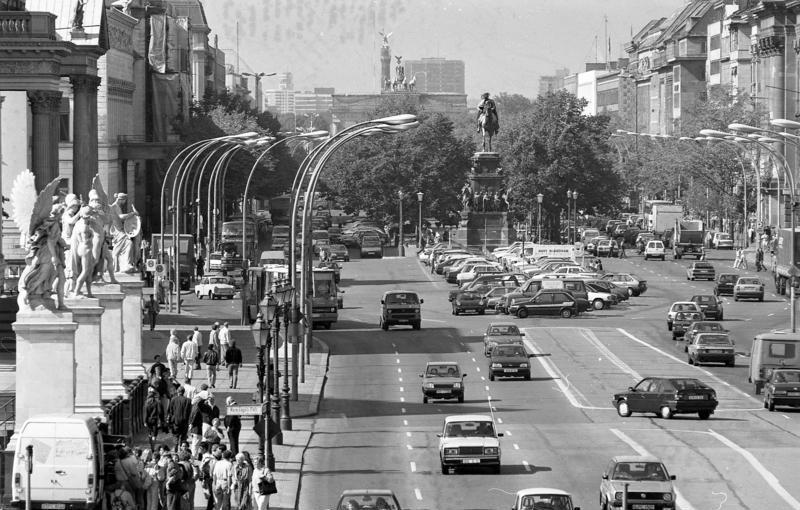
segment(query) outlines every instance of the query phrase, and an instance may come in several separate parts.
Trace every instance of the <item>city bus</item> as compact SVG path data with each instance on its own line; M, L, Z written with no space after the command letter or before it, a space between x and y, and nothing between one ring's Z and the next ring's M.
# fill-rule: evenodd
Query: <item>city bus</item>
M232 218L227 221L223 222L221 232L221 243L223 255L223 259L222 263L223 269L231 269L234 267L242 267L242 258L250 261L254 261L258 255L258 240L256 224L253 220L246 220L246 227L245 253L241 253L242 247L243 227L241 218ZM238 266L234 263L231 259L238 261Z
M312 288L313 292L312 303L312 326L321 325L327 329L331 329L333 323L338 322L338 309L337 302L338 292L337 285L335 281L335 270L327 268L314 268L312 274Z

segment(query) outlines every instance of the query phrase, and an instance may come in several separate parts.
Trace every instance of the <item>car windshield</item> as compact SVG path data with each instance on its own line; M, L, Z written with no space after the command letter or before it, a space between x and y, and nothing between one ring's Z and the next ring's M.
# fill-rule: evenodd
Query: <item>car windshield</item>
M336 510L398 510L398 506L394 497L390 495L379 496L367 494L349 494L341 500Z
M800 383L800 371L779 370L774 373L773 381L777 383Z
M655 481L668 481L669 479L662 464L657 462L620 462L615 467L612 476L612 480Z
M519 510L573 510L572 502L570 497L565 495L531 495L522 497L520 503Z
M761 285L761 281L757 278L740 278L737 283L737 285Z
M490 335L512 335L516 336L520 335L519 329L514 325L503 325L501 326L491 326L487 333Z
M697 303L704 304L716 304L716 299L714 296L708 295L698 295L700 296L695 296L691 299Z
M677 390L692 389L703 389L708 387L700 381L696 379L671 379L670 382Z
M719 280L720 283L730 283L734 282L738 279L738 275L727 274L725 275L720 275Z
M698 262L693 266L697 269L711 269L714 267L709 263Z
M414 293L393 293L386 296L385 301L388 304L418 304L418 296Z
M458 365L446 364L441 365L428 365L426 371L426 377L460 377L460 371Z
M731 345L730 339L725 335L707 334L703 334L698 337L697 342L698 345Z
M481 299L481 295L476 292L469 291L465 292L461 292L458 297L461 299Z
M707 323L695 323L694 330L698 332L715 331L723 331L722 325L718 323Z
M461 421L459 422L451 422L446 425L444 437L491 437L495 436L493 424L489 421Z
M504 357L525 357L526 355L524 349L520 346L508 346L506 347L499 347L492 351L493 355Z
M694 303L677 303L672 305L672 312L691 312L698 311L697 305Z
M211 278L209 279L209 283L214 284L227 284L228 279L223 277L220 277L216 278Z
M717 239L720 240L730 240L731 238L729 234L725 233L720 233L722 234L717 234Z

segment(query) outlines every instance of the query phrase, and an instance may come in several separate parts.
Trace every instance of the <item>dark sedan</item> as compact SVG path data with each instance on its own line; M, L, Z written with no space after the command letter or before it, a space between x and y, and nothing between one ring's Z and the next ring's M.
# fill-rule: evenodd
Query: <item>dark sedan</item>
M489 362L489 380L494 381L496 377L520 377L526 380L530 380L531 374L529 356L522 345L497 345L491 351Z
M331 260L349 262L350 258L349 252L347 248L344 244L330 244L330 255Z
M800 369L792 368L777 368L770 371L767 376L764 387L764 407L770 411L774 411L776 406L781 406L800 407Z
M723 295L733 295L734 291L735 284L739 278L739 274L731 274L725 273L718 276L714 290L714 294L718 296Z
M628 417L633 413L654 413L668 420L676 414L698 414L700 419L708 419L714 412L718 404L716 393L713 389L697 379L683 378L649 377L642 380L635 387L630 387L627 391L615 394L613 398L613 404L621 417Z
M454 300L452 302L452 315L459 315L460 313L473 311L481 315L485 313L485 303L481 294L477 292L469 291L456 293Z
M533 297L529 299L519 300L515 300L509 309L510 313L515 315L520 318L525 318L531 315L555 315L564 318L569 318L577 314L578 311L576 299L570 294L564 291L545 289L540 291Z
M723 306L721 301L716 296L710 295L694 295L690 300L698 304L706 319L723 320Z

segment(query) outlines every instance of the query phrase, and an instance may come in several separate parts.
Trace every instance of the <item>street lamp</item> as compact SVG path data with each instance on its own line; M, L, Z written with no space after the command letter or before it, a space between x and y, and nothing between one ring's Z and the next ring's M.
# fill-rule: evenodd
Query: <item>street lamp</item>
M572 236L572 243L577 242L577 204L578 192L573 190L573 206L574 226L574 230L570 229Z
M399 204L399 217L398 250L399 256L404 257L404 248L403 244L404 238L403 233L403 202L404 194L402 190L398 190Z
M570 226L571 216L571 207L572 191L568 189L566 193L567 199L567 213L566 217L567 239L567 243L570 244L571 242L571 230Z
M269 324L274 316L275 310L274 300L270 299L267 306L268 320L264 321L262 313L259 313L256 322L252 325L251 330L255 346L258 350L258 356L257 375L258 377L257 386L259 394L259 402L262 406L262 412L261 416L262 424L263 441L259 446L259 454L263 456L266 449L266 457L267 467L273 471L275 464L275 460L272 447L272 435L270 430L271 422L269 417L270 401L270 396L265 390L267 374L266 372L265 353L269 346L270 338ZM266 408L264 408L265 400L266 396Z
M542 244L541 237L541 208L543 200L543 194L539 193L536 197L538 206L537 225L537 243Z
M417 248L421 250L422 234L422 210L423 192L417 192L418 203L419 205L418 231Z
M253 73L243 72L242 75L245 76L255 77L255 91L256 111L261 114L262 108L262 101L261 92L260 81L262 77L270 76L274 76L278 73L275 72L271 73Z

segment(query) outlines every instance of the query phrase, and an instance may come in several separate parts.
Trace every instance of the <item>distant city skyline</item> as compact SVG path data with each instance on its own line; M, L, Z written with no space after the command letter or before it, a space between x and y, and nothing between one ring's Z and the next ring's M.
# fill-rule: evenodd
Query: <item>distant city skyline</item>
M518 93L532 98L537 95L539 77L554 74L556 69L566 67L572 72L582 71L585 62L611 60L625 56L622 46L651 19L666 17L685 4L685 0L575 0L556 2L541 0L496 0L490 3L476 0L313 0L301 2L290 0L216 0L203 2L213 35L218 35L220 48L224 49L228 64L236 65L236 27L239 26L239 65L242 72L292 72L296 90L311 90L315 87L334 87L337 93L377 93L380 89L380 30L392 34L389 40L393 55L408 60L436 57L465 61L466 93L473 100L484 91ZM263 82L264 88L278 88L266 77ZM610 40L610 52L605 39L606 31Z

